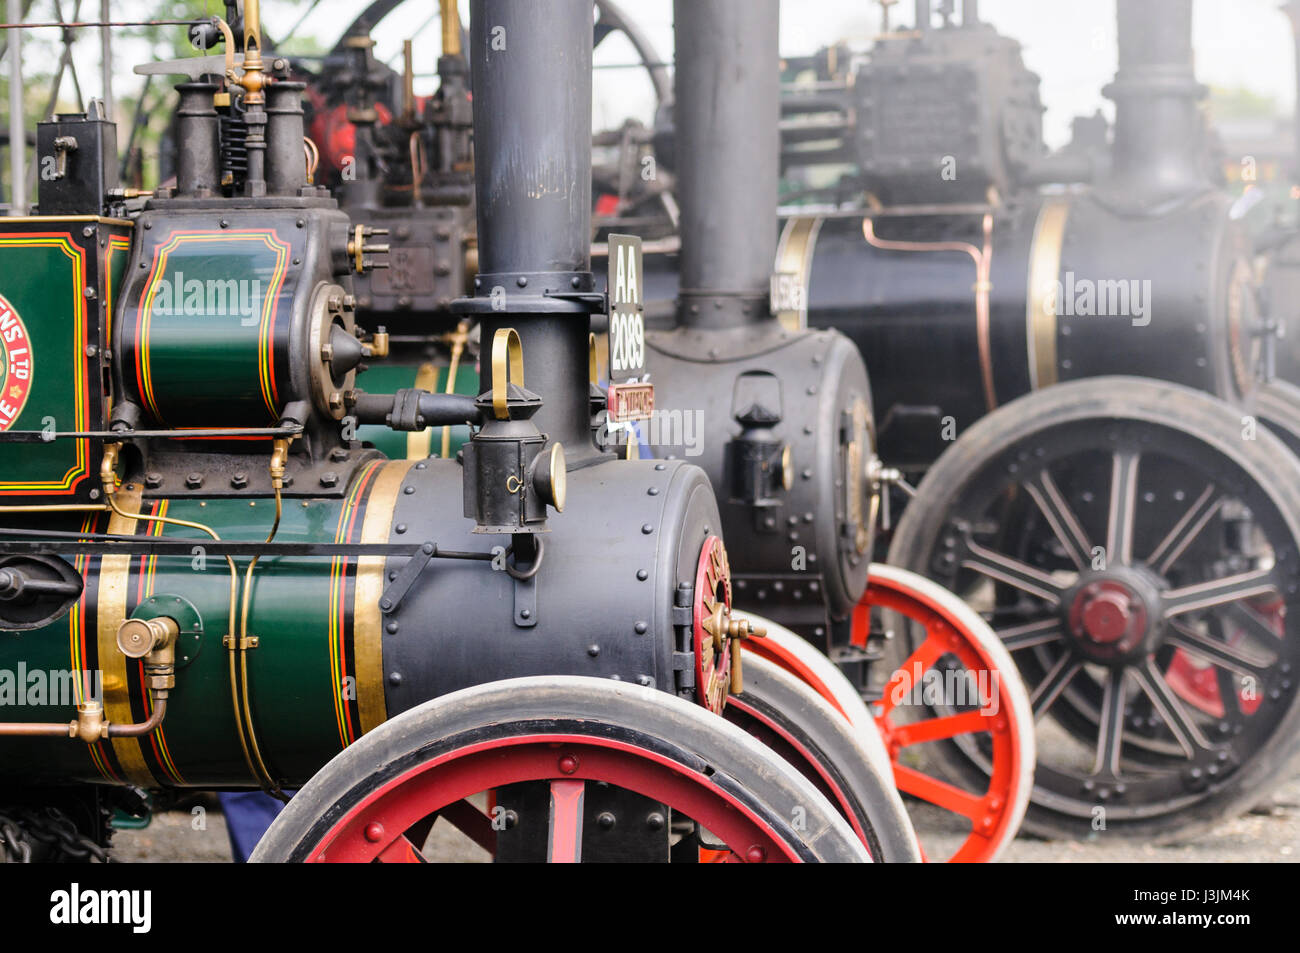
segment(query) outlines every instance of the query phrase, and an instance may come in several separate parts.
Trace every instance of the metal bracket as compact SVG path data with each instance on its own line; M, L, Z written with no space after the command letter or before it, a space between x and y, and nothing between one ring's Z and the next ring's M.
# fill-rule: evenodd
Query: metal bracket
M397 611L402 601L415 581L428 565L435 555L437 547L433 542L424 542L384 589L379 604L381 612L386 615L390 615Z
M517 627L523 628L534 627L537 623L537 609L536 576L532 576L526 579L514 578L514 622Z

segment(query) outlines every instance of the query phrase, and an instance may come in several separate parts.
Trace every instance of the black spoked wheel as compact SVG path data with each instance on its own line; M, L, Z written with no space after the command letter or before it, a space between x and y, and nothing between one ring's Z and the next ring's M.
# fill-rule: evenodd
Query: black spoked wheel
M744 691L729 699L723 715L773 750L801 772L846 818L876 860L887 862L921 862L920 844L891 776L883 772L863 745L851 722L808 686L764 657L747 654L744 663Z
M858 837L814 786L773 752L714 714L660 691L602 679L564 676L509 679L462 690L418 706L379 727L337 756L298 793L268 831L253 855L255 861L359 862L424 862L443 858L430 855L434 826L444 821L473 840L491 857L520 857L519 837L541 846L535 859L566 863L621 853L616 842L642 846L638 859L682 859L679 840L700 825L733 857L746 862L861 861L869 858ZM618 815L596 806L619 792L663 806L646 816ZM541 793L517 811L488 807L498 791Z
M1104 831L1157 840L1192 835L1253 802L1287 771L1300 748L1300 695L1295 677L1300 658L1300 462L1268 431L1251 427L1240 411L1205 395L1172 385L1130 378L1102 378L1055 387L1016 401L972 427L931 469L899 525L889 560L925 574L963 595L987 617L1014 658L1029 690L1037 726L1038 766L1025 828L1046 836L1078 837ZM944 747L947 758L969 773L987 769L982 751L956 741Z

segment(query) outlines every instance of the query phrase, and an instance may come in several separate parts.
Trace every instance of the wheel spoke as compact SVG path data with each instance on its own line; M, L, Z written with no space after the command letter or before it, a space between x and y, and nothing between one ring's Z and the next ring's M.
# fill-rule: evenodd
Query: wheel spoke
M1201 609L1223 605L1241 600L1271 593L1276 590L1272 570L1260 569L1166 591L1162 596L1163 616L1167 618Z
M417 847L410 839L403 835L395 840L377 856L376 861L382 863L428 863Z
M1216 668L1216 680L1223 712L1222 713L1225 718L1235 718L1243 714L1238 686L1232 672L1226 668Z
M894 762L895 785L901 791L950 811L974 820L986 812L982 798L910 767Z
M876 704L878 711L877 717L884 718L895 708L895 700L908 697L914 689L920 686L924 675L947 650L946 645L938 638L928 633L926 638L900 666L898 670L894 672L884 690L882 698Z
M1069 504L1048 471L1043 470L1033 479L1024 484L1025 488L1046 517L1053 531L1076 567L1081 570L1086 569L1090 562L1092 546L1090 540Z
M1216 485L1210 484L1149 556L1147 562L1159 575L1166 576L1172 566L1226 502L1226 496L1216 493Z
M1240 648L1212 638L1193 629L1180 622L1174 622L1167 636L1167 642L1194 653L1215 665L1251 677L1260 678L1277 658L1267 659Z
M1241 631L1257 645L1262 644L1266 652L1273 654L1271 647L1276 646L1281 637L1276 629L1270 626L1264 618L1247 603L1235 602L1227 607L1226 614L1230 619L1241 627Z
M1131 669L1139 683L1189 759L1195 759L1197 750L1210 750L1211 746L1192 717L1176 694L1172 691L1153 659L1147 658L1144 665Z
M496 832L489 817L468 801L463 799L446 806L439 812L439 816L445 819L472 840L480 847L493 855L496 851Z
M582 858L583 819L585 782L580 780L555 779L550 782L550 817L548 851L549 863L580 863Z
M991 726L990 722L982 710L973 710L949 716L938 717L896 726L893 738L901 747L950 738L961 734L978 733L990 730Z
M1132 561L1132 548L1136 511L1140 453L1135 450L1117 451L1113 457L1112 476L1107 535L1107 548L1106 557L1108 565L1129 565Z
M1099 720L1096 757L1093 774L1113 779L1119 777L1119 766L1123 740L1123 716L1127 690L1127 682L1124 669L1118 668L1110 671L1105 685Z
M1039 645L1052 643L1064 639L1065 634L1059 619L1047 618L1023 625L1000 628L994 631L998 637L1009 651L1013 652Z
M1061 657L1046 674L1043 679L1034 689L1031 695L1031 702L1036 720L1045 715L1064 689L1082 668L1082 661L1076 658L1072 653L1066 652Z
M965 540L966 553L961 562L962 566L1036 596L1054 605L1060 605L1063 588L1048 574L1021 561L979 545L967 536Z

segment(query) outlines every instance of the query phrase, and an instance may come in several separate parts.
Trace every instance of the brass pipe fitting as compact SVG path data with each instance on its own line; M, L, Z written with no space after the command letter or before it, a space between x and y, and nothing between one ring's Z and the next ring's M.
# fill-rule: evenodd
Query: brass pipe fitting
M175 658L179 629L178 622L168 617L157 617L152 619L127 618L119 627L117 633L118 648L127 658L144 659L144 669L148 688L156 699L165 699L168 693L175 685Z
M289 454L290 438L278 438L274 440L269 470L273 488L278 491L283 488L283 482L286 475L287 460Z
M121 450L121 443L107 443L103 447L100 469L100 478L103 492L107 496L112 496L117 490L117 475L116 470Z

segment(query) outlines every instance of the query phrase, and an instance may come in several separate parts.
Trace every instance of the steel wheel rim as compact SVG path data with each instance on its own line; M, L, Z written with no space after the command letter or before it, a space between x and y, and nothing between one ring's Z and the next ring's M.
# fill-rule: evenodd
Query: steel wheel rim
M416 825L480 792L523 781L551 782L552 806L551 861L566 862L581 858L567 848L574 841L573 818L578 817L578 844L581 828L580 786L588 782L609 782L663 802L693 818L727 843L738 857L750 862L799 862L808 858L740 788L723 775L701 772L668 750L624 738L602 737L554 729L483 739L448 738L444 751L387 779L346 810L303 858L309 862L422 862L420 851L405 835ZM456 827L491 827L491 819L479 812L480 821L460 817Z
M970 476L946 511L946 523L924 543L926 564L939 581L955 588L963 571L987 577L1004 590L1052 590L1059 601L1073 591L1067 586L1049 587L1043 571L1014 556L989 550L974 541L969 528L991 511L998 493L1017 486L1039 514L1040 539L1050 533L1066 556L1076 555L1096 538L1090 521L1074 513L1074 522L1090 523L1081 537L1070 524L1069 494L1061 485L1087 468L1061 466L1072 454L1109 453L1111 476L1106 492L1106 553L1117 552L1119 559L1106 561L1108 569L1166 566L1158 575L1168 584L1160 596L1161 622L1194 614L1188 605L1233 594L1231 605L1255 597L1280 596L1294 612L1296 597L1285 571L1295 564L1294 540L1275 498L1259 487L1239 461L1198 437L1159 423L1135 420L1103 423L1075 419L1020 438ZM1198 654L1215 664L1245 666L1244 657L1197 629L1188 632L1185 618L1149 653L1150 664L1136 651L1132 664L1110 663L1092 771L1085 776L1039 761L1033 802L1070 818L1096 818L1099 804L1111 820L1143 820L1176 812L1207 797L1273 738L1293 698L1296 639L1282 639L1276 657L1254 656L1254 670L1279 674L1270 691L1260 677L1261 703L1250 726L1227 729L1229 742L1216 746L1164 677L1171 663L1158 660L1163 646ZM1169 580L1180 558L1203 543L1195 528L1210 509L1208 520L1233 501L1245 503L1272 554L1258 566L1216 577ZM1019 625L999 627L999 635L1019 662L1030 649L1038 656L1038 666L1020 666L1033 693L1036 716L1048 715L1084 667L1074 668L1073 649L1053 655L1042 647L1060 640L1045 612L1038 618L1022 618ZM1204 478L1208 490L1183 491L1182 507L1161 531L1152 523L1139 532L1141 506L1159 499L1160 493L1143 484L1143 463L1155 461L1163 471L1162 457ZM1122 723L1125 699L1144 694L1165 722L1169 737L1185 754L1185 777L1159 766L1159 751L1141 763L1142 737ZM1244 757L1235 756L1234 738L1249 740ZM1157 544L1150 549L1146 537L1154 533ZM1226 686L1220 698L1234 697Z
M899 790L967 820L972 828L946 862L986 862L994 860L1018 830L1024 809L1023 782L1034 754L1022 751L1020 726L1009 684L1000 675L996 678L998 710L990 716L981 708L930 710L918 721L902 723L895 721L896 697L908 694L918 678L933 670L940 661L954 659L967 673L999 672L999 666L945 609L874 574L852 618L852 643L865 648L874 607L900 614L926 633L887 679L882 699L874 705L876 723L891 759ZM931 741L970 742L977 737L987 748L981 748L981 773L968 773L967 780L984 791L980 795L902 762L903 752L909 747Z

